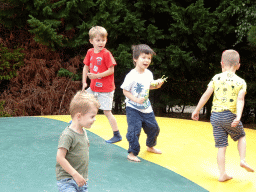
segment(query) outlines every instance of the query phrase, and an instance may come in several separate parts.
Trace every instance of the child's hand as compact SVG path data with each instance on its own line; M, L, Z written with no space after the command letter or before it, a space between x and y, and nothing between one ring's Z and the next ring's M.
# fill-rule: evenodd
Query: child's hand
M164 81L162 81L156 86L157 90L158 88L162 88L161 87L164 83Z
M79 187L81 187L86 184L86 180L77 172L74 176L73 174L73 177Z
M158 86L163 84L164 82L164 80L160 78L161 79L153 80L150 85L154 87L158 87Z
M156 80L152 81L150 85L156 88L156 89L160 88L163 84L165 82L167 82L167 78L169 77L164 77L164 74L161 78Z
M191 116L192 119L198 121L199 119L199 112L198 111L194 111Z
M137 98L136 101L137 103L142 104L144 103L145 99L144 97L140 98Z
M97 75L98 74L91 73L86 74L88 75L89 79L94 79L98 78Z
M235 127L239 124L240 120L236 118L235 118L231 124L231 127Z

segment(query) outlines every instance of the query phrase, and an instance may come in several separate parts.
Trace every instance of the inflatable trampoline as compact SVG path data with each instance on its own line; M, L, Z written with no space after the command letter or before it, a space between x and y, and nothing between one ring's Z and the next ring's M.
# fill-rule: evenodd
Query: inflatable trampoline
M218 169L216 159L217 150L214 146L214 142L211 125L207 122L198 122L190 120L186 120L158 117L156 118L160 127L160 132L157 143L157 148L161 149L163 154L159 155L150 153L146 151L146 136L142 130L140 139L141 149L139 156L141 163L132 162L127 160L127 153L128 143L125 136L127 131L126 115L115 115L121 135L123 136L123 140L115 144L109 144L104 141L112 136L112 131L107 119L104 115L97 115L96 120L91 129L87 130L88 135L90 142L90 155L88 188L90 192L164 192L204 192L208 191L213 192L239 191L248 192L256 191L256 178L254 173L250 173L243 169L239 165L239 156L237 150L237 144L229 138L229 145L226 156L226 167L227 173L233 176L233 179L223 183L218 182ZM57 192L55 173L56 155L59 136L70 120L70 116L45 116L43 117L16 117L0 118L0 149L1 153L0 164L1 175L0 182L0 191L7 192ZM256 136L256 131L251 129L245 129L247 141L247 160L252 167L256 168L256 144L255 140Z

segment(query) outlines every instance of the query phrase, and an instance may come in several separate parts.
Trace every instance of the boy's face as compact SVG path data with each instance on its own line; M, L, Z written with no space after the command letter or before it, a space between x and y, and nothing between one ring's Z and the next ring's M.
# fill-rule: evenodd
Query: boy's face
M94 48L94 52L97 53L98 53L104 49L107 41L107 37L104 37L97 34L94 38L89 40L91 44L92 44Z
M141 71L143 71L148 68L151 62L152 56L153 55L149 54L141 53L138 58L139 59L134 59L134 60L136 64L136 68L140 70Z
M90 129L92 125L96 119L95 117L96 117L98 110L95 106L92 106L87 113L82 115L81 113L80 115L79 122L80 126L84 127L89 129L89 127Z

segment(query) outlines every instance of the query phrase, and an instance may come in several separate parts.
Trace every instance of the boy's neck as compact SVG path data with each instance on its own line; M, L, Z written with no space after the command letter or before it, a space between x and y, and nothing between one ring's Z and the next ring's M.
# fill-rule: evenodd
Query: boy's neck
M142 69L137 67L135 67L135 69L139 74L143 74L144 73L146 69Z
M222 68L222 72L227 72L228 71L234 73L236 73L236 69L237 71L236 67L225 66Z
M73 119L71 124L70 127L72 130L80 134L83 134L84 133L83 128L83 127L79 125L77 121Z
M94 48L94 52L95 54L99 53L105 49L103 47L103 49L99 51Z

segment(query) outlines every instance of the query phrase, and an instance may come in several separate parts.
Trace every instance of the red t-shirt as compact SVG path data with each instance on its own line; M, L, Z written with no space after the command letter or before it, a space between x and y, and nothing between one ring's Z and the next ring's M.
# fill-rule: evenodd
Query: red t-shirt
M90 74L91 73L95 73L93 74L101 73L107 70L112 66L116 66L116 62L110 51L104 48L101 52L97 53L94 53L94 48L92 48L88 50L83 62L83 63L89 67ZM97 92L111 92L115 90L114 77L114 73L110 75L105 77L95 79L91 79L90 87L92 91Z

